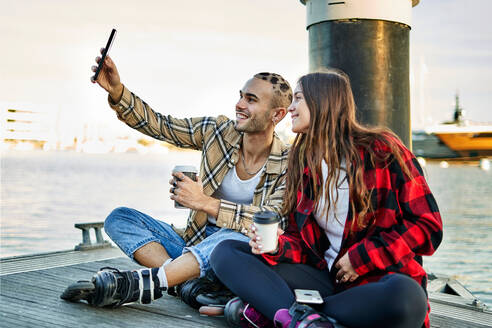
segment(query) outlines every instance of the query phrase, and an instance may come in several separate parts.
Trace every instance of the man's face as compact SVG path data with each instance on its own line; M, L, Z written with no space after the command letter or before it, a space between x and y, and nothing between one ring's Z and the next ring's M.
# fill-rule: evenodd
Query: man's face
M248 81L240 91L240 97L236 105L236 130L251 133L265 131L267 127L272 124L272 113L271 108L273 93L272 87L270 83L256 78L253 78Z

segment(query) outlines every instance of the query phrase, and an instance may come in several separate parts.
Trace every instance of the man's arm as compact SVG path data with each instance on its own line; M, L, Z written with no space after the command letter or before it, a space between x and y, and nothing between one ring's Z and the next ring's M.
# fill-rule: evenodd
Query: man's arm
M118 118L132 128L144 134L159 140L165 141L178 147L183 148L191 148L197 150L202 150L204 136L208 128L215 127L218 123L216 118L210 117L203 117L179 119L173 117L169 115L165 116L156 112L147 104L134 94L124 87L123 93L119 102L114 104L109 97L108 101L111 107L117 114Z
M116 66L109 56L107 56L101 71L96 82L104 89L108 92L108 101L111 107L117 114L118 118L132 128L154 138L165 141L181 148L192 148L197 150L201 150L203 143L203 136L208 126L217 125L216 119L207 117L186 119L177 119L170 116L165 116L155 111L137 96L130 92L121 82ZM100 57L96 57L96 62L100 62ZM94 71L97 67L93 65L92 70Z
M259 211L272 211L277 213L281 216L280 228L285 230L287 225L287 218L282 216L283 197L285 190L285 170L273 182L273 188L270 195L266 196L262 206L238 204L225 200L220 200L220 202L216 217L217 220L216 225L220 227L232 229L241 232L246 233L250 228L253 221L253 215ZM214 215L212 213L206 212L209 214Z
M220 200L209 196L205 195L203 191L203 186L201 178L197 176L195 181L186 176L181 172L175 172L171 174L176 179L171 179L169 182L172 186L170 190L171 194L170 198L175 201L188 208L199 211L203 211L212 216L217 218L220 206Z
M171 192L175 191L169 198L177 201L184 206L194 210L206 212L209 215L217 219L216 225L220 227L232 229L246 234L253 222L252 218L256 212L267 210L277 212L281 217L280 228L285 229L287 225L287 218L281 216L283 196L285 189L285 171L273 181L272 193L265 198L264 205L260 206L239 204L229 201L208 196L203 193L203 187L201 179L197 176L197 181L193 181L179 172L172 174L180 181L175 185L176 189L171 188ZM173 185L173 179L168 182Z

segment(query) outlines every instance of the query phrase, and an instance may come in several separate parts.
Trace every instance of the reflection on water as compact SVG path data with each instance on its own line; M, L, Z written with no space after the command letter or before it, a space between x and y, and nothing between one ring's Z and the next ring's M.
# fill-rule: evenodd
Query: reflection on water
M76 153L9 152L2 154L1 167L1 256L8 256L57 250L70 249L81 241L81 233L73 227L73 223L103 221L112 209L119 206L129 206L140 210L156 218L161 218L180 226L185 226L188 211L174 209L173 203L169 198L169 180L172 167L177 164L199 165L199 152L192 152L161 154L108 154L92 155ZM492 171L483 171L471 166L454 166L444 169L435 164L428 164L425 169L430 187L436 198L444 220L444 241L434 256L423 258L427 271L445 274L455 277L485 302L492 304L492 182Z

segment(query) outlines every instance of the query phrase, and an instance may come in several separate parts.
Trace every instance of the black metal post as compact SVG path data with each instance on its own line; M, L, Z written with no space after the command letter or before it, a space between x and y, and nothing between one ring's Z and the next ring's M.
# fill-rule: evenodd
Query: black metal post
M410 13L413 0L349 0L345 1L301 0L307 7L309 42L309 67L311 72L330 67L340 68L350 76L357 108L357 117L362 124L373 126L385 126L393 130L407 146L411 147L410 97L409 74L409 51ZM419 2L414 0L413 6Z

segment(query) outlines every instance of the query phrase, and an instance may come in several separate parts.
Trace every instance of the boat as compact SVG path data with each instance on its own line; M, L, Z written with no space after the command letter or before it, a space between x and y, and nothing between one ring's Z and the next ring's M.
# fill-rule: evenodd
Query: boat
M492 123L476 122L464 119L463 110L459 102L459 95L456 94L453 120L436 125L427 127L422 131L413 131L412 136L413 150L416 155L429 158L483 158L492 156Z

